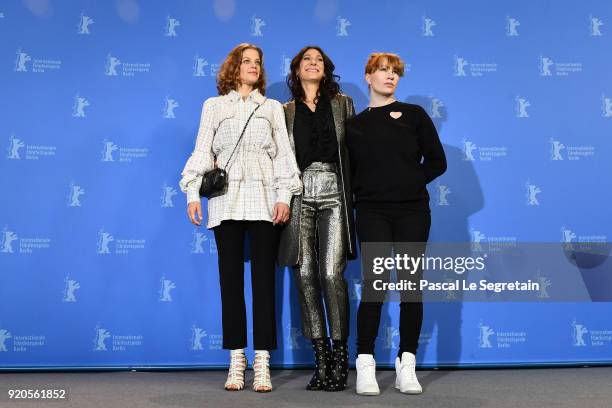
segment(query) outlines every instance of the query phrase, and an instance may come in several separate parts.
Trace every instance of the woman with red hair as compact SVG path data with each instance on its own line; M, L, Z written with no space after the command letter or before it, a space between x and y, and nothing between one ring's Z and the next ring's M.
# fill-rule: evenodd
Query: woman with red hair
M404 64L398 55L390 53L371 53L364 72L370 95L369 107L347 123L347 142L351 163L353 192L356 211L356 231L364 252L362 256L363 272L362 294L357 316L357 393L363 395L378 395L380 391L375 376L374 346L378 331L385 292L376 290L374 283L380 280L389 281L389 270L375 275L371 268L373 257L390 257L391 250L417 257L424 253L431 222L428 191L425 186L446 171L446 161L444 151L433 123L421 106L396 101L395 92L400 78L404 73ZM415 373L416 354L423 316L422 294L418 289L412 293L402 293L399 321L400 344L395 362L396 374L395 387L404 393L415 394L423 392ZM422 274L422 269L407 275L398 270L398 279L406 279L418 283ZM364 243L379 242L366 251Z
M244 295L244 244L246 232L250 235L253 324L253 340L255 352L253 389L258 392L268 392L272 390L269 368L269 350L277 348L275 308L275 262L277 255L279 232L278 226L288 221L290 213L289 205L293 195L301 193L302 186L297 165L289 143L282 105L277 101L265 97L265 76L262 50L255 45L243 43L235 47L228 55L221 67L217 79L218 96L207 99L204 103L195 148L182 171L181 190L187 194L189 220L197 226L201 225L202 215L199 191L204 173L218 166L227 170L228 182L224 190L209 197L207 228L213 229L218 252L222 310L223 348L231 350L230 364L225 389L229 391L241 390L244 386L244 374L248 363L243 350L247 344L246 315Z

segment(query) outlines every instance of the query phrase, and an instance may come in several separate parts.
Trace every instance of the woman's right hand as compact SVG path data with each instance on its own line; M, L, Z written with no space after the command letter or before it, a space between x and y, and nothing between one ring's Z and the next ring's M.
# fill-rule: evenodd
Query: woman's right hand
M190 220L194 225L199 226L201 225L202 219L202 215L201 202L199 201L193 201L188 204L187 212Z

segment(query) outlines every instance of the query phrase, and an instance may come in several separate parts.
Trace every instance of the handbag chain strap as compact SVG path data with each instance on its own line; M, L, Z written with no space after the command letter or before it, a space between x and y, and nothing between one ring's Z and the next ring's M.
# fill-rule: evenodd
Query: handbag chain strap
M267 98L253 110L247 120L243 128L242 132L227 161L225 166L223 168L224 172L225 171L231 160L236 150L242 139L248 125L252 117L257 110L264 104L267 99Z

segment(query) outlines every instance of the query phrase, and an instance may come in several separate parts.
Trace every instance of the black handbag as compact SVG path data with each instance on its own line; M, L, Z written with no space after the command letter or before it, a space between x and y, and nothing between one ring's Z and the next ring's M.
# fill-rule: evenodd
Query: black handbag
M223 169L215 167L215 168L203 174L202 181L199 192L200 196L208 198L219 196L225 193L227 185L227 174L226 169L243 136L250 121L253 115L263 103L255 108L248 118L240 136L232 152Z

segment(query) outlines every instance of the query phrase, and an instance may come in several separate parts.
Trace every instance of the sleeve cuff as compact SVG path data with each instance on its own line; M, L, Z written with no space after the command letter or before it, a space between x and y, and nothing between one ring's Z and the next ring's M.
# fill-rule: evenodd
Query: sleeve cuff
M189 190L187 193L187 202L188 204L191 202L200 202L200 198L199 193L198 191Z
M288 190L278 190L277 193L277 202L281 202L290 206L290 202L292 197L292 193Z

